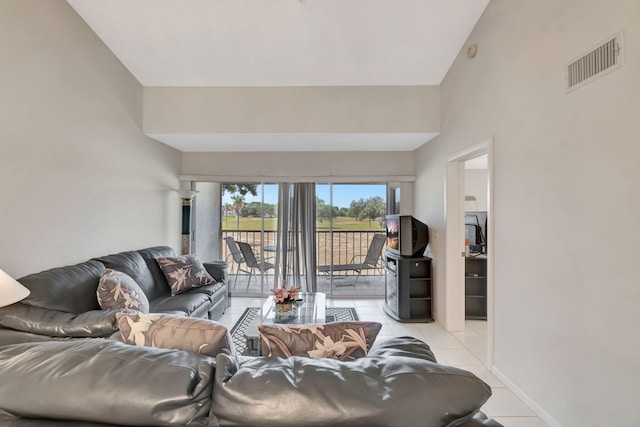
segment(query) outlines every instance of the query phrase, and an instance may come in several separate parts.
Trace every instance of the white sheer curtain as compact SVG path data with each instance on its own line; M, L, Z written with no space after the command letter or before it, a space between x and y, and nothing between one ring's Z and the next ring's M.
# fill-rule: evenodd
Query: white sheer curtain
M311 292L317 292L316 267L316 200L315 183L279 183L278 221L276 261L277 267L274 280L274 287L280 286L283 280L287 280L289 286L294 285L302 291Z

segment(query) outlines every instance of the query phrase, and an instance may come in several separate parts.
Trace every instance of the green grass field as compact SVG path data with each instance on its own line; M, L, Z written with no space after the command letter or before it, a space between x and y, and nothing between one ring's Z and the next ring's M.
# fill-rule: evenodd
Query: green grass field
M337 217L333 219L333 230L361 231L368 230L381 230L382 228L377 220L367 221L369 220L358 221L354 218L350 217ZM239 228L236 228L236 218L233 216L225 216L222 222L222 231L232 231L236 230L247 231L261 230L262 226L262 218L248 218L240 217ZM277 218L264 218L264 230L277 230ZM321 222L317 222L316 226L318 230L329 230L330 226L329 220Z

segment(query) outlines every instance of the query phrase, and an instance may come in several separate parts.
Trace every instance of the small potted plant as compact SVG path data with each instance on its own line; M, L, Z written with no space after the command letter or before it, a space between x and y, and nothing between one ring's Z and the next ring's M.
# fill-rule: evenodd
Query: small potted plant
M298 306L302 300L298 299L298 288L292 286L287 289L287 281L283 279L281 287L273 290L273 295L275 303L275 312L286 312L292 310L293 305Z

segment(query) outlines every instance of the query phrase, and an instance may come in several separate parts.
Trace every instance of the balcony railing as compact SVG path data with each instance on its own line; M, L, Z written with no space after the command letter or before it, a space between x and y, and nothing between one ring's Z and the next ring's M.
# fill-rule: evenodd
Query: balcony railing
M361 262L365 257L374 235L382 233L382 230L342 231L316 231L316 247L317 265L327 265L348 264L355 260ZM249 243L257 255L262 254L266 257L273 255L272 251L264 250L276 247L276 231L246 230L225 230L221 232L224 237L231 236L234 240ZM222 252L223 259L230 260L230 252L227 245L223 243ZM229 274L236 274L237 263L229 262ZM370 270L364 270L361 275L377 275L376 271ZM331 245L332 238L333 233L333 245Z

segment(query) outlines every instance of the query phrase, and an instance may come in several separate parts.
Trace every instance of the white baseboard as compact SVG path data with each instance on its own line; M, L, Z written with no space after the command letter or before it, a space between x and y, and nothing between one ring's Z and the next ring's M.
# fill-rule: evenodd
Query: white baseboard
M562 425L517 386L495 366L490 370L501 382L505 384L510 391L511 391L527 405L537 416L551 427L562 427Z

